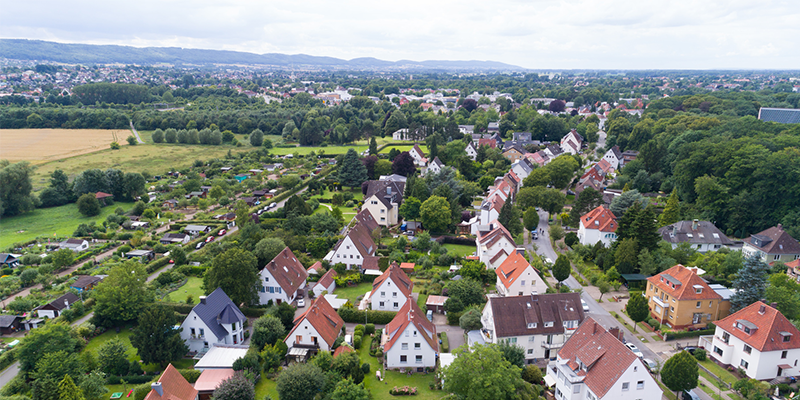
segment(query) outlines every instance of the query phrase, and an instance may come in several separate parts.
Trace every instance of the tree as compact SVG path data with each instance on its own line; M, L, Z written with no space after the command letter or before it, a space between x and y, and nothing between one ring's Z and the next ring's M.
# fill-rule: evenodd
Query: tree
M456 281L451 281L447 288L449 297L448 301L452 300L463 305L462 309L474 305L478 305L484 303L484 292L480 283L472 279L467 278ZM459 312L462 310L452 310L455 312Z
M354 352L347 352L334 357L330 368L344 378L352 378L355 383L361 383L364 378L364 373L362 369L358 353Z
M520 221L521 217L519 210L513 205L511 201L506 201L501 208L498 218L498 222L504 226L513 236L515 236L521 233L523 229L522 225Z
M363 163L359 160L358 155L355 150L351 148L345 155L339 168L338 179L341 185L351 187L351 188L359 186L368 179L367 170Z
M306 363L304 364L294 364L283 370L277 379L277 391L281 400L313 400L321 390L325 384L325 374L320 368L313 364Z
M363 385L363 383L357 384L350 378L346 378L346 379L338 381L331 396L331 400L367 400L371 399L370 393Z
M553 276L558 282L560 286L563 281L569 278L571 270L571 265L569 260L564 254L559 254L559 255L552 269Z
M147 290L147 274L144 266L138 262L126 261L108 271L108 277L98 284L94 291L95 306L94 311L93 323L100 326L111 327L136 320L153 300L152 293Z
M152 305L139 316L137 329L133 333L130 339L133 346L144 363L157 363L163 366L171 361L178 360L186 353L187 349L179 332L173 328L179 321L172 310L164 306Z
M250 144L255 147L260 147L263 143L264 132L259 129L255 129L250 133L249 138Z
M78 211L83 215L87 217L99 215L101 211L100 203L96 198L94 194L86 193L79 197L77 203Z
M522 372L522 378L527 382L533 384L540 385L543 379L543 375L541 370L538 366L534 365L526 365Z
M22 162L11 164L5 160L0 160L0 202L0 215L5 216L11 216L16 215L33 210L36 203L35 198L31 193L32 189L31 177L33 169L28 162Z
M123 342L118 338L114 338L102 344L98 350L98 361L100 369L103 373L116 376L127 375L129 367L129 363L127 357L127 348Z
M420 216L420 209L422 204L419 199L412 196L405 199L401 205L399 209L399 213L403 218L405 220L417 220Z
M80 380L85 372L86 367L81 360L76 352L71 353L63 350L59 350L54 352L45 354L37 361L35 372L30 376L37 380L45 380L49 379L56 380L66 375L70 376L73 380Z
M481 329L482 325L481 320L482 314L480 310L476 308L473 308L462 314L462 315L459 319L459 326L466 332L474 330Z
M369 146L369 155L376 155L377 157L378 152L378 148L377 144L376 139L373 135L370 139Z
M81 390L76 386L73 380L69 375L65 375L62 381L58 384L58 391L60 400L85 400Z
M626 306L626 310L629 317L636 323L644 321L649 315L648 299L642 295L641 292L632 292ZM636 325L634 325L634 332L636 332Z
M507 399L518 398L520 392L528 388L527 384L521 378L520 368L505 360L500 350L496 346L476 345L471 352L462 346L454 352L458 355L450 366L446 367L443 372L446 377L444 388L445 392L455 394L457 398L469 400Z
M56 352L60 350L72 353L76 352L80 349L79 344L79 339L73 335L69 326L63 324L49 323L43 327L30 331L22 340L17 352L17 358L20 363L20 370L24 372L33 372L39 361L44 355Z
M413 159L408 152L402 152L394 158L392 164L392 173L408 177L409 176L416 174L416 166Z
M218 387L214 390L213 397L214 400L255 400L255 391L253 383L242 373L234 373L233 376L221 382Z
M616 265L618 271L623 274L627 274L634 273L638 264L638 244L636 240L637 239L629 238L624 239L618 244L614 254L614 258Z
M67 249L60 249L51 255L52 259L52 263L55 268L58 269L71 265L74 261L75 257L75 253L71 250Z
M105 376L101 371L94 370L84 376L82 381L80 384L80 388L86 400L100 400L105 397L106 393L108 393L108 388L105 387Z
M614 197L609 207L612 213L619 218L624 215L627 210L635 203L638 203L643 209L647 204L647 200L644 196L640 194L638 190L634 189L633 190L625 191L622 195Z
M698 379L698 364L694 357L687 351L682 351L666 361L661 371L661 378L664 385L671 390L676 392L676 397L679 392L697 387Z
M206 273L204 279L204 287L206 294L210 293L217 288L221 288L231 299L236 304L243 304L248 305L257 299L257 285L259 281L257 268L258 260L251 252L237 248L231 248L213 259L211 267Z
M637 215L633 225L633 236L637 241L639 249L647 249L652 252L656 250L661 239L656 222L655 212L653 206L648 206Z
M218 199L224 196L226 193L224 189L218 185L214 185L210 190L207 196L213 199Z
M733 286L736 290L731 297L731 314L764 298L766 289L766 277L768 269L767 265L759 258L754 254L746 256L744 265L733 282Z
M313 212L307 202L295 194L290 197L287 201L284 208L286 215L291 215L289 214L295 213L299 215L311 215ZM268 259L271 260L272 258Z
M447 232L451 221L451 214L450 205L445 198L438 196L431 196L420 206L420 218L423 225L427 230L434 232Z
M602 300L602 296L610 291L611 288L609 283L605 278L601 278L597 283L597 286L598 290L601 294L599 300Z
M525 350L520 346L516 344L511 343L507 341L501 341L497 346L502 354L504 359L513 365L519 367L520 369L524 367L525 359Z
M362 162L366 168L368 177L368 179L373 180L377 179L377 176L375 172L375 166L378 161L378 157L375 155L368 155L362 159ZM362 185L362 190L367 183L366 180Z
M258 265L265 265L275 258L278 254L286 248L286 245L282 239L275 237L268 237L260 240L256 245L253 252L258 258Z
M187 265L187 259L185 251L182 246L178 245L173 247L170 251L170 257L174 262L175 266L183 265Z
M673 190L662 213L659 217L659 222L660 226L665 226L679 221L679 201L677 193L677 189L673 189Z
M577 197L569 215L572 226L577 226L581 216L603 204L603 194L591 188L585 188Z
M535 232L537 230L539 222L539 217L538 213L534 207L532 207L527 209L524 214L523 218L523 222L526 229L531 232Z
M151 137L154 143L160 143L164 142L164 134L163 130L159 128L155 130Z
M260 352L264 347L266 345L273 345L284 338L286 334L285 328L280 319L272 315L265 315L258 318L253 325L253 332L251 336L251 347Z

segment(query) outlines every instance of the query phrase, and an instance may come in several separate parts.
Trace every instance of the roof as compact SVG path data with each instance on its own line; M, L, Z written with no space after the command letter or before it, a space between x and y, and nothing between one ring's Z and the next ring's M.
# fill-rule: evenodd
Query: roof
M198 392L180 373L171 363L157 381L161 383L163 395L159 395L153 388L143 400L193 400L198 396Z
M336 357L340 355L345 353L354 352L354 349L349 346L348 344L344 343L338 347L337 348L333 353L333 357Z
M629 367L632 363L637 362L638 357L611 333L606 330L589 316L565 343L558 353L558 358L567 362L574 372L580 364L587 366L586 370L576 371L576 375L584 375L583 383L599 398L604 397L609 390Z
M432 164L434 164L440 168L444 167L444 165L438 157L437 155L431 163Z
M495 271L500 280L506 288L510 287L522 274L526 269L531 268L531 266L524 256L515 251L513 251Z
M306 270L308 274L312 273L312 270L315 274L316 272L323 268L322 267L321 261L318 261L316 262Z
M77 246L81 245L85 242L88 242L84 239L78 239L70 238L61 243L60 245L64 246L69 245L77 245Z
M693 244L706 244L731 245L734 243L712 223L708 221L698 221L695 228L694 221L679 221L673 224L662 227L657 230L664 241L675 244L683 242L687 242Z
M326 272L318 282L317 284L323 286L321 287L328 288L333 282L334 284L334 279L337 275L336 271L332 268Z
M378 224L373 215L367 209L363 209L358 212L354 218L357 222L357 224L361 224L366 227L369 231L373 231L378 228Z
M601 205L581 217L580 223L587 229L594 229L603 232L615 232L617 228L616 217L612 212Z
M101 281L102 279L101 277L89 275L84 275L79 277L76 281L71 284L70 283L70 287L77 288L85 288L94 284Z
M362 269L366 271L367 270L377 270L380 274L380 270L379 261L381 257L377 256L367 256L363 258Z
M173 240L171 239L183 240L188 236L190 236L188 234L178 233L166 233L162 238L162 240Z
M24 319L22 318L24 317L13 315L0 315L0 328L7 328L12 326L16 321Z
M301 263L297 259L291 250L287 246L261 269L266 269L273 277L282 289L288 294L294 294L301 285L305 282L308 277L308 273Z
M703 279L699 277L694 269L687 268L680 264L677 264L669 269L647 279L647 281L666 293L680 301L687 300L705 300L722 299L722 297L713 290ZM696 293L699 288L701 293Z
M426 301L426 305L435 306L443 306L449 297L447 296L429 295Z
M416 151L421 158L424 158L425 156L424 152L421 149L418 144L415 144L411 151Z
M197 363L194 367L196 369L218 369L231 368L233 364L236 360L245 356L249 348L248 346L238 345L215 345L210 348Z
M194 388L200 392L214 391L222 382L234 376L234 370L230 368L225 368L221 369L205 369L194 384Z
M772 227L765 230L745 239L745 243L757 248L767 254L800 254L800 243L783 230L782 224L778 224L776 227Z
M773 307L761 302L756 302L719 321L715 322L716 326L735 336L760 352L800 348L800 331L781 313ZM751 327L749 335L743 328L748 325ZM735 327L738 321L742 328ZM788 341L783 340L788 336Z
M0 253L0 263L6 263L15 261L19 260L14 256L8 253Z
M621 160L622 158L622 153L619 148L619 147L615 145L615 146L612 147L608 152L612 153L618 160Z
M95 196L97 198L95 199L100 199L104 198L113 197L113 195L108 193L102 192L97 192Z
M414 263L405 262L400 264L400 268L405 271L406 270L411 270L413 271L415 267L415 263Z
M246 319L244 315L220 287L206 297L205 301L198 304L192 309L197 315L215 335L218 338L222 338L228 335L228 331L221 325L220 319L223 317L228 321L240 322ZM222 321L222 323L231 323Z
M365 224L357 223L347 232L346 237L349 237L363 258L374 255L377 248L372 238L371 233L374 230L370 230ZM344 240L340 240L334 248L338 250Z
M300 326L300 322L305 319L314 327L324 341L330 346L331 348L336 338L340 335L344 322L324 297L318 297L303 314L295 318L294 323L294 327L287 337L291 337L295 330Z
M386 181L374 180L368 182L367 192L364 198L365 201L375 195L389 210L393 208L393 203L398 204L402 203L403 197L403 193L405 186L405 182L393 181Z
M395 263L388 267L388 269L380 276L375 279L373 283L373 293L389 278L398 287L405 297L407 297L412 293L413 285L414 285L412 281L398 265Z
M543 334L564 334L563 321L583 321L584 314L578 293L553 293L551 294L536 294L521 296L490 297L486 307L491 307L496 338ZM552 326L544 327L546 323L553 322Z
M80 300L78 296L73 293L69 292L61 296L49 303L42 306L35 308L38 309L48 309L61 310L66 308L65 299L70 305Z
M414 299L409 295L407 300L389 324L386 325L385 330L388 339L383 349L391 349L408 326L412 325L417 328L418 333L424 338L435 352L438 352L438 340L435 325L427 319L426 315L419 307Z
M510 243L515 244L513 237L505 227L496 220L490 224L491 230L485 234L481 234L481 232L478 232L477 240L479 244L488 248L491 247L501 239L506 238Z
M800 123L800 109L772 108L763 107L759 109L758 119L769 122L786 123Z

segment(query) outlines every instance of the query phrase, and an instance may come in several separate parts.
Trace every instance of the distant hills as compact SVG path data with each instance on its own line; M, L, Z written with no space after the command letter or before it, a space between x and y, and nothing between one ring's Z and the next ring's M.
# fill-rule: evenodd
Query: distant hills
M521 67L493 61L456 61L438 60L418 61L402 60L393 62L371 58L358 58L350 60L301 54L291 55L277 53L259 54L232 51L216 50L188 49L173 47L152 47L140 48L127 46L107 45L68 44L36 40L16 39L0 39L0 56L9 59L35 61L46 61L71 64L111 64L115 63L144 65L161 64L190 65L237 64L283 67L314 67L325 69L363 70L367 69L420 70L489 70L500 71L525 70Z

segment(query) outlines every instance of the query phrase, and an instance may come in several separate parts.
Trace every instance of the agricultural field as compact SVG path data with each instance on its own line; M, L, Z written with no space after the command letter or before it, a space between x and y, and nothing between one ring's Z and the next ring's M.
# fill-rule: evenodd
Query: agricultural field
M23 161L28 161L34 164L39 164L107 149L114 140L115 133L120 145L127 146L126 138L133 133L128 130L113 130L91 129L82 130L62 129L2 129L0 133L0 159L5 159L12 162Z

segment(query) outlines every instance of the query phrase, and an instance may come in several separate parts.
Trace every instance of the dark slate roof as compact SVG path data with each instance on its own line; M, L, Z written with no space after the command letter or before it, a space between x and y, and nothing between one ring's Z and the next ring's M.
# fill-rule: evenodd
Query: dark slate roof
M79 288L84 288L99 282L103 279L101 277L88 275L83 275L70 285L70 287Z
M11 327L14 323L14 322L18 320L22 320L22 317L13 315L0 315L0 328L6 328Z
M12 262L17 261L17 258L10 254L6 253L0 253L0 263L8 263Z
M49 303L45 305L38 308L44 308L60 310L66 308L65 301L66 299L70 305L80 300L78 296L71 292L65 294Z
M800 123L800 109L771 108L762 107L759 111L758 119L769 122L773 122L790 124L791 123Z
M675 244L683 242L687 242L693 244L707 244L730 245L734 243L714 225L708 221L698 221L697 227L693 230L693 221L679 221L673 224L659 228L658 231L664 241Z
M577 320L579 324L585 319L579 293L554 293L537 295L498 297L491 297L487 306L491 306L494 321L495 333L498 338L506 337L543 334L559 334L564 332L563 321ZM545 327L545 322L553 322L553 327ZM528 328L529 324L536 324L534 328Z
M391 181L369 181L366 195L364 197L365 201L374 195L389 209L393 208L392 203L402 204L403 194L405 187L405 182Z
M778 224L778 226L769 228L750 237L745 239L745 242L768 254L796 254L800 253L800 243L783 230L782 224Z
M220 323L242 322L247 318L225 293L221 288L218 288L206 297L205 304L200 303L195 306L193 310L216 336L218 339L227 336L229 332Z

